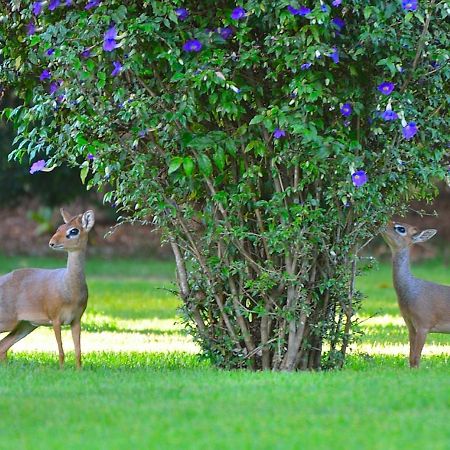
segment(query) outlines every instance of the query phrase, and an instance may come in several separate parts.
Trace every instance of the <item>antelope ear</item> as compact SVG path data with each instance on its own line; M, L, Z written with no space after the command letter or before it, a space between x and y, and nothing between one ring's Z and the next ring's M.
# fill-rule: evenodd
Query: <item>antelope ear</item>
M65 210L63 209L65 208L60 208L60 212L63 219L65 223L67 223L71 220L73 216Z
M95 215L93 210L88 210L82 215L81 222L84 229L89 232L92 228L95 222Z
M437 233L437 229L426 229L428 230L424 230L421 232L412 236L412 240L415 244L416 243L424 242L430 239Z

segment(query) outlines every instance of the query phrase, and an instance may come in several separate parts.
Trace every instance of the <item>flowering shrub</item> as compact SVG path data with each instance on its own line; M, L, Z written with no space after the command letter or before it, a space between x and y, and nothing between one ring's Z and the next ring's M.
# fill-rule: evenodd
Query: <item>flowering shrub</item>
M432 198L434 179L446 176L446 146L449 139L446 88L449 82L449 11L445 2L363 1L269 1L219 2L115 1L28 2L18 0L2 3L0 30L1 83L16 87L24 105L5 111L5 116L15 122L18 132L14 157L33 160L38 151L47 153L47 161L32 168L57 166L64 161L78 167L89 189L110 183L113 188L104 198L119 205L124 216L136 220L153 220L173 247L186 325L205 353L221 366L288 370L340 366L351 339L359 298L353 287L358 251L394 212L401 212L411 198Z

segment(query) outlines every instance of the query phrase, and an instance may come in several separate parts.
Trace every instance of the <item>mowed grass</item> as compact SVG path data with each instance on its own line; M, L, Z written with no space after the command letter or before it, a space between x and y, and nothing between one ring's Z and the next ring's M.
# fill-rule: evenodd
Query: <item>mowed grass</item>
M85 317L82 341L85 351L83 372L74 371L73 354L69 351L66 369L59 370L51 330L38 330L18 344L7 365L0 368L0 449L11 449L295 449L448 449L450 445L450 387L448 379L450 366L450 335L430 335L421 370L412 371L406 366L407 334L398 312L389 265L384 265L361 278L357 286L367 294L360 316L365 335L354 348L342 371L322 373L256 373L217 370L196 355L197 349L176 321L179 301L174 294L174 268L172 262L138 261L103 261L90 259L87 270L90 293L89 307ZM64 261L29 258L0 259L0 274L13 268L26 266L59 267ZM428 262L418 266L414 272L428 279L450 284L449 271L438 262ZM70 335L66 332L64 336L65 346L70 350Z

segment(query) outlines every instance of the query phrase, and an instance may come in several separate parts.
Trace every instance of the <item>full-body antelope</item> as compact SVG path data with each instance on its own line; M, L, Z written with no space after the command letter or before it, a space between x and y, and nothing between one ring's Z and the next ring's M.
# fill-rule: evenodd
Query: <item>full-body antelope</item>
M450 333L450 286L441 285L416 278L411 274L409 260L410 248L413 244L426 241L433 237L437 231L433 229L429 229L419 232L415 227L401 223L390 223L382 235L390 247L393 255L393 274L394 286L397 294L400 310L409 331L410 353L409 359L410 367L419 367L422 350L428 333Z
M84 270L88 234L95 222L94 212L90 210L84 213L73 217L61 208L61 213L65 223L59 227L49 242L49 246L56 250L64 250L68 252L67 268L53 270L41 269L24 269L16 270L0 277L0 332L11 332L0 341L0 360L5 360L9 348L41 325L52 326L54 331L58 346L60 367L64 366L64 354L61 337L61 325L70 325L74 344L77 368L81 368L80 330L80 321L87 305L88 293Z

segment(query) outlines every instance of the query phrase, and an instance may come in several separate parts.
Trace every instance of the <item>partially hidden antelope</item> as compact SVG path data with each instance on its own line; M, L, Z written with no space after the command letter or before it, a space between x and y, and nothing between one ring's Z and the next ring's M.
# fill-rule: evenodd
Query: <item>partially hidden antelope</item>
M81 367L80 333L81 329L80 320L87 306L88 294L84 268L88 234L95 222L94 212L90 210L80 215L72 216L61 208L61 214L65 223L58 228L48 244L51 248L57 250L63 250L68 252L67 267L53 270L43 269L22 269L16 270L0 277L0 333L9 332L0 342L0 360L6 360L7 352L10 347L40 326L52 326L58 346L60 368L64 365L64 354L61 337L61 325L70 325L73 338L77 368Z
M414 227L403 223L395 223L391 222L382 233L391 250L393 259L393 280L398 299L400 310L409 331L410 354L409 359L410 367L414 368L419 367L422 350L428 333L450 333L450 286L442 285L416 278L412 274L410 270L410 249L413 244L427 241L435 235L437 231L433 229L429 229L421 231Z

